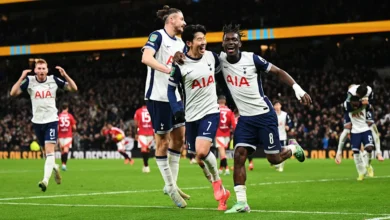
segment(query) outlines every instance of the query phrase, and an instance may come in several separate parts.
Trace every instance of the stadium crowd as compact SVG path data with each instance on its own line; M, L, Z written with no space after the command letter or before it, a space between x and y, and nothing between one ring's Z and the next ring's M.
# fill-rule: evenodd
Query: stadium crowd
M187 24L205 24L209 31L220 31L223 25L230 22L244 24L242 28L264 28L290 26L334 23L381 20L388 19L389 1L379 1L374 4L370 2L361 0L339 0L330 2L324 1L290 1L276 0L272 1L262 0L243 0L239 1L203 0L198 1L184 0L169 0L161 1L157 4L153 1L134 0L130 1L98 1L102 4L79 6L75 6L70 2L61 7L45 8L44 4L41 7L22 12L11 10L7 10L6 5L0 12L0 45L16 45L100 39L123 38L141 36L146 36L153 30L161 27L161 22L156 19L156 11L161 8L161 4L168 4L183 10Z
M390 149L390 93L388 89L390 85L390 78L381 78L375 68L384 67L389 56L389 46L380 45L376 47L372 45L370 51L365 48L358 48L353 45L342 47L324 45L315 47L297 48L281 51L269 49L265 51L254 51L262 54L266 59L289 72L311 96L313 100L313 105L305 107L299 104L294 95L292 89L282 85L272 77L263 73L263 82L265 93L272 100L278 99L282 101L284 111L289 113L294 123L294 128L288 135L297 139L305 149L336 149L339 135L343 127L343 110L341 104L345 100L348 87L351 83L365 82L373 88L375 101L375 119L382 139L382 149ZM74 148L82 150L94 149L98 150L115 149L99 132L106 122L113 122L119 127L126 131L126 135L134 137L135 133L132 119L136 109L142 106L144 102L143 98L146 73L146 67L139 62L140 58L140 50L130 50L122 52L116 51L112 52L96 53L92 55L51 55L47 56L50 69L54 65L62 65L79 86L79 92L70 94L62 92L58 93L57 106L66 100L70 105L70 112L74 114L77 121L77 131L74 138ZM26 94L21 98L8 98L9 89L22 71L21 67L27 66L24 57L12 60L5 60L0 62L0 103L0 150L7 150L28 149L31 141L35 138L30 121L31 117L31 105ZM229 102L229 106L234 109L234 103ZM251 44L246 47L260 48ZM51 74L60 75L55 72Z

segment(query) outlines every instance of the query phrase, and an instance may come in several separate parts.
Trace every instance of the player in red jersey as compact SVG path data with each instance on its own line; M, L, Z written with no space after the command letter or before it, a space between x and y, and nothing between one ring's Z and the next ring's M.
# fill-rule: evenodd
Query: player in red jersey
M58 140L59 146L61 151L62 171L66 171L67 167L66 167L68 156L69 149L72 148L73 133L71 132L76 129L76 122L73 116L73 115L68 112L69 108L69 107L68 103L63 103L61 107L62 111L59 115L58 134L59 139Z
M108 123L102 130L102 134L106 136L109 135L110 135L112 140L116 143L118 152L123 156L124 156L125 160L124 163L127 164L133 165L134 163L134 159L133 161L126 152L125 149L125 135L124 131L119 128L115 127L110 123Z
M150 115L145 104L141 108L137 109L137 110L134 116L135 125L137 130L137 134L135 139L138 141L138 148L141 148L141 153L143 157L144 166L141 172L148 173L150 172L150 167L149 169L148 162L150 149L153 144L154 138L154 133L153 129Z
M219 172L221 175L223 171L225 168L225 175L229 175L230 173L226 157L226 150L229 146L230 138L232 132L231 131L235 129L236 124L235 117L234 113L226 106L226 96L222 95L218 97L218 101L220 112L220 119L218 128L216 134L216 147L218 148L220 156L220 165Z

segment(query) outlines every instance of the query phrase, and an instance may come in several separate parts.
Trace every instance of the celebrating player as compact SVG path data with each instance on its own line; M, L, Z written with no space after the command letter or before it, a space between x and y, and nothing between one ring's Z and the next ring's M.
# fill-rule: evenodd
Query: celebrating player
M190 197L179 189L176 184L179 170L180 152L183 145L184 135L184 121L177 121L174 116L170 107L167 95L168 80L175 52L179 51L183 51L185 45L181 39L175 36L182 33L186 24L182 12L178 9L166 6L157 12L157 16L164 21L164 28L151 33L143 49L142 63L146 64L148 71L145 92L145 98L147 101L147 108L150 114L155 135L156 147L156 161L165 183L164 193L167 193L178 207L186 207L186 202L182 199L189 199ZM181 104L179 92L176 92L177 101Z
M189 152L196 152L197 157L202 160L212 176L212 183L214 191L214 197L219 203L218 210L227 210L226 202L231 193L223 187L218 170L216 157L210 150L218 128L220 112L217 100L215 78L215 73L220 69L218 56L212 52L206 50L206 30L204 26L200 25L190 25L185 28L182 37L188 49L188 53L185 54L187 58L183 65L180 66L174 65L172 70L168 88L168 96L171 107L176 119L180 121L186 121L186 137ZM176 89L179 85L183 86L185 97L185 109L177 102Z
M72 148L72 144L73 138L72 130L76 130L76 122L73 116L73 115L68 112L69 108L68 103L63 103L62 106L62 111L59 115L59 131L58 135L59 139L59 144L61 152L62 170L66 171L67 167L66 167L68 156L69 149Z
M362 143L365 150L370 155L373 150L374 146L373 138L371 130L369 125L373 123L373 117L370 104L364 105L361 102L360 98L356 96L351 96L349 102L345 102L345 109L348 114L351 121L352 126L351 135L351 147L353 151L355 164L359 175L357 179L358 181L362 181L366 173L371 177L374 175L372 166L370 164L371 157L367 157L364 159L360 154L360 148Z
M218 149L220 156L220 163L219 174L222 174L223 170L225 170L225 175L229 175L230 173L229 167L228 164L226 157L226 149L228 149L230 141L230 136L233 129L233 132L236 126L236 122L234 114L226 105L226 97L222 95L218 97L218 102L220 110L220 119L219 124L216 135L216 146Z
M102 130L102 134L106 136L109 135L110 135L111 139L112 140L116 143L117 147L117 151L125 158L124 164L128 164L132 165L134 164L134 160L126 153L125 144L125 138L126 136L124 131L117 127L115 127L110 123L108 123Z
M373 104L373 95L372 88L365 84L359 85L351 84L348 89L347 98L343 105L345 106L349 105L351 97L355 96L360 98L362 108L355 110L355 112L363 110L368 104ZM344 129L340 136L338 147L338 149L335 160L336 164L340 164L342 159L342 149L349 133L350 133L352 124L351 125L351 120L347 111L346 111L344 115ZM379 133L375 124L376 123L370 123L370 129L372 133L374 140L376 151L376 156L379 161L384 161L380 148L380 142ZM371 153L369 153L368 157L371 157ZM364 154L368 154L365 151Z
M150 115L147 109L146 105L144 105L136 111L134 118L135 124L137 131L137 135L136 139L138 142L138 148L141 148L141 153L143 157L144 166L143 167L142 172L146 173L150 173L150 169L148 165L149 155L150 149L153 143L153 138L154 140L153 134L154 134L151 121Z
M73 80L69 76L62 67L56 66L56 68L65 79L65 81L52 75L48 76L48 66L46 61L42 59L37 59L34 70L35 76L27 76L32 70L24 70L20 78L13 86L10 93L11 96L19 96L23 91L27 91L31 98L33 116L32 121L35 134L37 137L39 145L45 149L45 155L44 178L38 184L42 191L45 192L47 188L53 169L55 173L55 180L57 184L61 184L61 177L59 171L59 166L55 162L55 157L54 152L58 137L58 111L56 107L56 94L58 87L68 91L77 91L77 86Z
M293 124L287 112L281 110L282 106L280 101L279 100L275 100L273 105L278 119L278 129L280 142L282 147L287 146L287 131L289 131L293 126ZM283 173L285 161L281 162L283 163L277 164L275 166L276 170Z

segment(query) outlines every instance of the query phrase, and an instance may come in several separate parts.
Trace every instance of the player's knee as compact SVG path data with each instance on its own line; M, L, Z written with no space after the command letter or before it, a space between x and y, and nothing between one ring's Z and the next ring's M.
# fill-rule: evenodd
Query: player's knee
M368 146L364 148L366 149L365 150L369 153L371 153L373 150L373 146Z
M182 138L178 138L176 139L171 139L172 145L173 148L177 150L180 150L184 143L183 139Z
M268 154L266 155L267 157L267 161L268 159L269 163L274 164L279 164L283 162L282 157L281 159L280 154Z
M55 144L53 143L45 143L45 152L46 154L53 153L54 153L55 148Z
M158 148L164 147L168 147L170 140L170 138L168 134L159 134L157 139L156 140L156 144Z
M245 161L248 155L247 149L243 147L238 147L235 149L234 156L235 163L238 162L245 163Z

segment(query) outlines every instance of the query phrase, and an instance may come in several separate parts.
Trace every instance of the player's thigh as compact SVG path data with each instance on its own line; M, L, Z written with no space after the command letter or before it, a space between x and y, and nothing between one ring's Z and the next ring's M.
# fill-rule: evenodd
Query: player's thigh
M45 145L45 124L37 124L33 123L33 128L35 135L37 138L38 144L42 147L46 146Z
M351 133L351 149L355 152L359 152L360 150L361 145L363 142L363 133Z
M52 152L54 152L54 148L57 142L58 138L58 122L52 122L45 124L44 133L45 131L44 140L45 144L45 148L48 146L51 146L49 147L50 149L52 144L54 146ZM48 152L47 148L46 151L47 152Z
M120 141L116 143L117 147L117 150L120 151L125 151L125 149L124 140L123 140L121 141Z
M252 154L256 149L259 144L259 141L257 137L260 128L255 126L254 127L253 121L257 120L256 119L256 118L245 116L240 116L240 118L237 124L234 134L233 141L235 150L236 152L236 148L240 147L244 147L248 151L248 155Z
M215 114L210 114L203 117L199 122L198 131L197 130L196 149L196 153L200 152L204 154L208 153L214 141L217 130L219 124L219 120L220 114L218 113L213 113Z
M281 145L279 137L279 133L278 129L277 118L275 112L271 111L270 112L260 116L259 119L260 124L261 123L262 127L259 131L258 136L265 153L268 154L279 154L281 150Z
M173 127L173 114L171 110L170 104L167 102L161 102L152 100L148 100L150 101L147 101L147 108L151 118L154 131L157 134L165 134L170 133Z
M224 150L228 148L230 140L230 137L226 137L221 136L217 137L216 138L216 146L218 149L222 149Z
M365 150L366 148L370 148L371 151L373 146L374 146L374 142L372 134L372 132L373 131L369 130L363 133L362 134L362 142L364 146Z
M196 139L198 132L199 121L195 121L193 122L187 122L185 123L185 127L186 133L185 131L186 140L188 148L188 152L191 153L196 153L195 142L196 144Z

